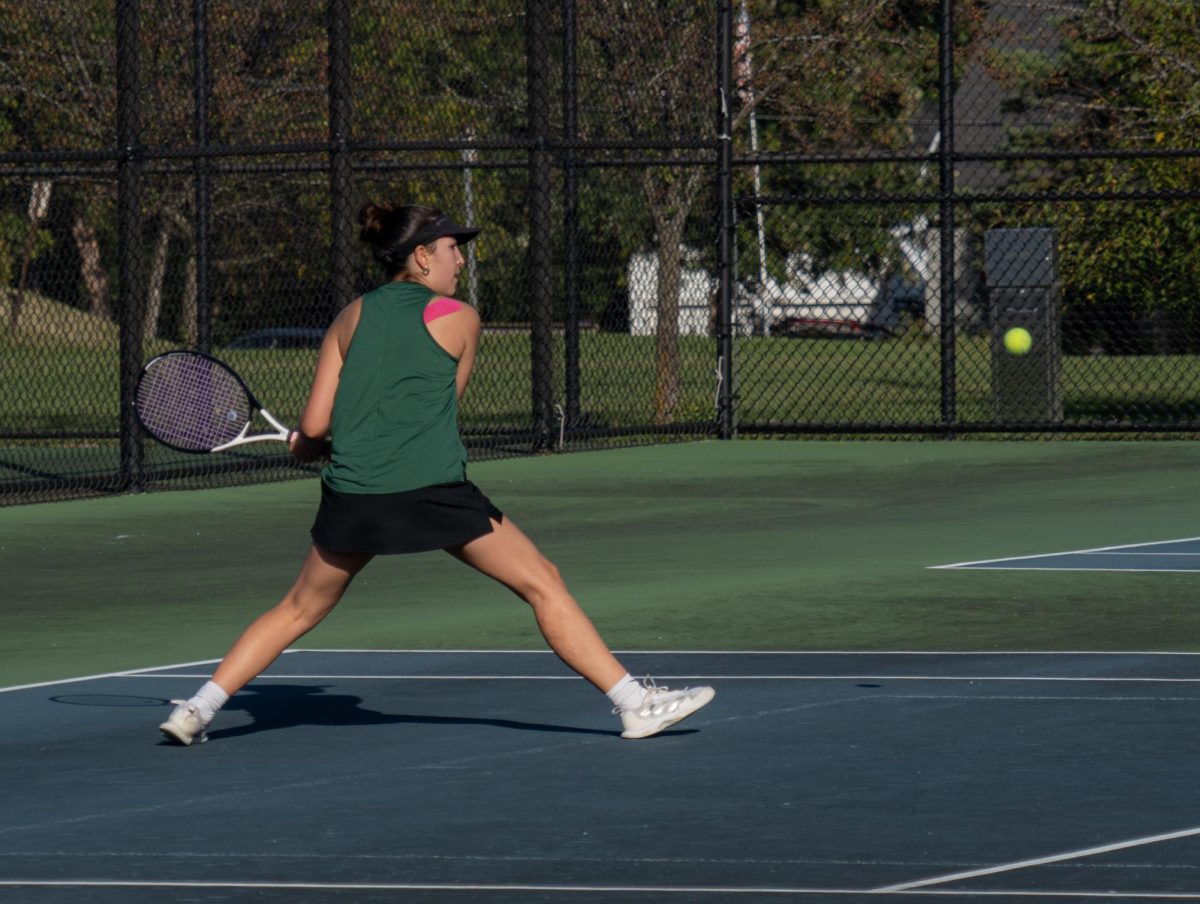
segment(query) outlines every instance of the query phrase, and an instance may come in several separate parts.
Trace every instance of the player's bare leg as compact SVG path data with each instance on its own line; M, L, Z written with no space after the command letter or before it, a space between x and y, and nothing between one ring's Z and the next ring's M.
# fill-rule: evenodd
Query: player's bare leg
M254 621L241 635L224 658L212 678L188 701L171 701L178 705L159 728L168 739L186 746L206 740L206 728L216 711L235 693L264 670L290 645L318 624L338 603L355 575L373 557L366 554L342 554L329 552L314 545L310 548L295 584L277 605Z
M353 578L373 557L369 554L334 553L313 545L309 550L295 584L276 606L259 617L246 629L223 659L212 680L231 696L263 671L289 646L321 622L339 602Z
M506 517L502 522L493 521L493 532L449 551L462 561L506 586L531 606L543 637L558 656L569 666L601 691L606 692L627 674L625 667L614 657L587 616L570 593L556 566L540 553L532 541Z
M502 523L492 522L494 531L450 552L466 563L507 586L532 607L540 629L548 644L563 661L600 690L614 703L623 725L622 738L644 738L657 734L706 705L715 695L711 687L701 687L672 690L664 687L644 686L632 678L607 647L591 622L568 591L558 570L513 523L506 518Z

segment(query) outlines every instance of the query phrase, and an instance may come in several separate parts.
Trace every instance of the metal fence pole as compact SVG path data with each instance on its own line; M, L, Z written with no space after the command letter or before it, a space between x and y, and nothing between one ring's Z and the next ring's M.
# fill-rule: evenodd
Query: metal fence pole
M955 228L954 127L954 0L942 0L939 42L939 126L940 130L939 163L940 266L941 404L942 428L947 439L954 436L957 417L955 333Z
M548 146L550 125L549 66L548 58L550 10L548 0L527 0L526 15L528 106L528 132L534 143L529 162L529 216L530 232L527 276L531 309L531 368L532 412L534 432L533 447L536 452L551 448L553 404L552 366L553 360L551 264L552 260L551 193L551 156Z
M119 377L120 383L119 446L121 487L128 491L141 491L145 484L143 439L133 415L133 396L143 357L142 316L142 231L141 202L143 193L140 125L140 65L139 0L117 0L117 136L119 157L117 167L119 309Z
M194 180L194 231L196 279L196 307L195 346L206 351L211 350L211 293L209 279L211 192L207 152L209 141L209 106L210 78L208 52L208 0L193 0L193 140L199 152L193 164Z
M564 184L564 292L566 305L564 365L565 363L565 410L568 421L573 424L578 422L580 411L581 376L580 371L580 307L578 237L578 176L575 161L575 149L569 144L577 138L576 0L563 0L563 136L568 145L563 150Z
M330 138L332 149L330 153L330 198L331 232L330 263L330 306L333 313L340 311L352 298L354 285L352 252L354 220L352 197L352 166L350 144L352 136L351 61L351 12L349 0L329 0L329 92Z
M717 344L719 384L716 413L719 438L732 439L735 434L733 380L733 333L732 326L735 253L735 217L733 183L732 108L733 9L731 0L721 0L718 11L717 85L718 89L717 132L718 136L718 160L717 189L720 223L718 241L718 303Z

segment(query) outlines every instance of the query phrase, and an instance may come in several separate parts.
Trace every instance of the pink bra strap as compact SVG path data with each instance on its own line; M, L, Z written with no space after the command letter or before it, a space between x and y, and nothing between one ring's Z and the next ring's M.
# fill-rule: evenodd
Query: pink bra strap
M439 318L456 312L463 307L463 303L453 299L444 297L439 297L431 301L424 309L424 323L427 324Z

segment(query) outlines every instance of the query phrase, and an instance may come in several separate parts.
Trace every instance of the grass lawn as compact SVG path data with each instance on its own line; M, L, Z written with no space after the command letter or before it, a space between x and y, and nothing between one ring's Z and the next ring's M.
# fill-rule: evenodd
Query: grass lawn
M936 337L910 336L880 341L740 337L735 343L735 387L740 422L784 424L937 424L941 415L941 349ZM118 341L113 324L36 298L26 316L42 315L39 328L11 332L6 321L0 324L0 433L116 433L119 412ZM1190 356L1064 357L1062 387L1067 421L1189 420L1200 415L1200 359ZM616 427L654 423L655 338L589 331L580 337L581 409L592 424ZM484 333L475 376L461 407L463 427L529 426L531 402L531 345L528 333ZM297 418L306 397L316 354L314 350L216 350L239 372L274 414L285 420ZM681 397L677 421L711 420L717 392L716 341L705 336L680 338ZM956 343L956 395L960 421L971 423L991 420L991 359L987 337L965 335ZM552 350L554 401L565 400L564 347L560 333ZM158 339L145 347L145 358L171 347Z

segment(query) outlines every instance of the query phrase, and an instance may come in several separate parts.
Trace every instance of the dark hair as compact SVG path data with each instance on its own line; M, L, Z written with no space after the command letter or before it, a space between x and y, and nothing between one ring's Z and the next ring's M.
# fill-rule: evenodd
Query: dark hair
M360 225L360 239L371 247L373 257L384 269L388 277L392 278L404 270L407 257L411 250L403 248L417 232L442 216L440 211L431 207L390 202L379 205L369 202L361 207L358 217Z

